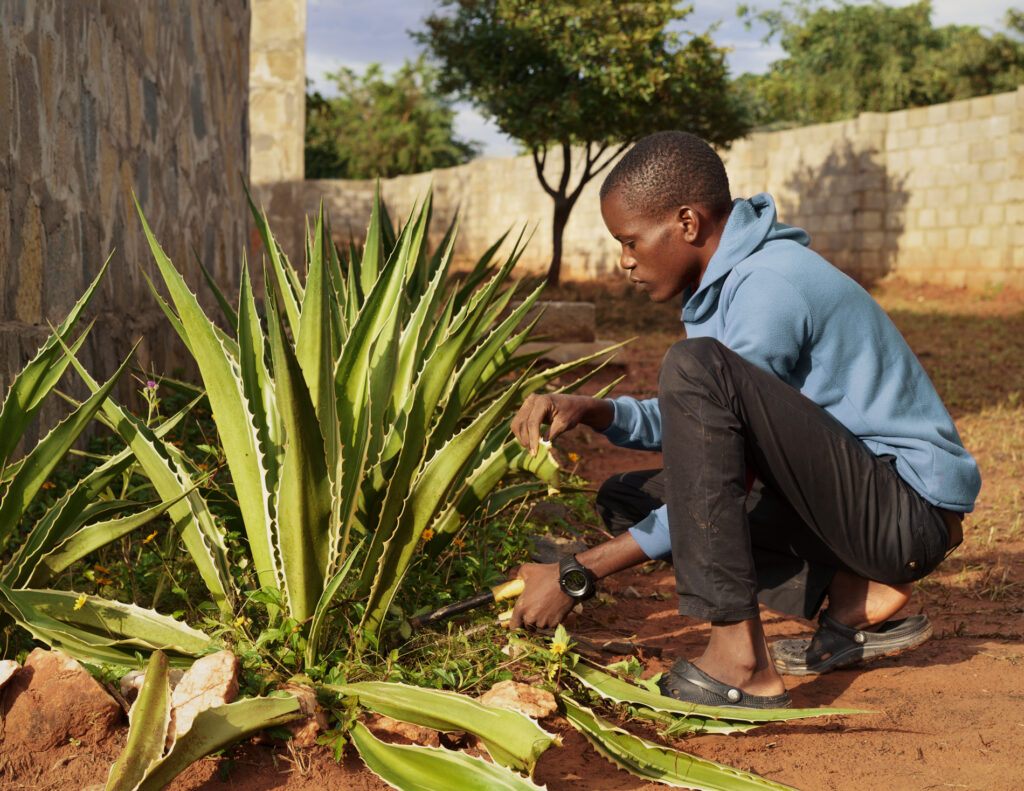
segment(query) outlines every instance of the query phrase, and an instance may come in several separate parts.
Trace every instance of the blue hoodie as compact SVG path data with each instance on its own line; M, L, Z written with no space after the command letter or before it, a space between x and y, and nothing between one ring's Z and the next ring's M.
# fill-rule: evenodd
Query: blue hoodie
M922 367L886 314L863 288L807 247L811 238L804 230L778 223L773 199L764 193L747 200L736 199L718 246L695 293L684 295L682 317L688 338L711 337L800 391L847 427L876 455L893 454L898 474L928 502L953 511L970 512L982 484L975 460L964 448L953 422ZM605 434L617 446L661 450L661 420L657 398L642 401L622 396L613 400L615 418ZM671 554L666 510L663 506L630 530L648 557L662 557Z

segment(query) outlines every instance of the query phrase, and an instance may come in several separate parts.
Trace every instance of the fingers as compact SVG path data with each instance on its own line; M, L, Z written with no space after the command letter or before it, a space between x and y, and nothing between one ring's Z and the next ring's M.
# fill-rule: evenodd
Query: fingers
M512 423L512 431L518 441L530 452L531 456L536 456L542 436L542 426L549 421L554 410L554 406L551 396L532 394L524 402Z

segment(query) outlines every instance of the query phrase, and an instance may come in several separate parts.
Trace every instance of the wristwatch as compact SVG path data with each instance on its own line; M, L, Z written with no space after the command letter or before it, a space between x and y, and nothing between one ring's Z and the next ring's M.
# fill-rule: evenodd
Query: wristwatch
M596 575L578 561L575 555L569 555L559 560L559 584L562 591L572 598L582 601L591 598L596 590Z

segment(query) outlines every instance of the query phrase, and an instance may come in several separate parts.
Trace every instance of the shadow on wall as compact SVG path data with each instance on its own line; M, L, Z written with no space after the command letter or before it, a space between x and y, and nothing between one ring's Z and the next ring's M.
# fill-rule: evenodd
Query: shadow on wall
M855 149L850 140L836 145L821 163L800 166L785 184L788 194L793 197L784 204L784 221L804 228L811 234L811 247L840 269L868 288L894 268L904 225L904 211L910 194L905 189L906 176L891 178L877 150L872 148Z

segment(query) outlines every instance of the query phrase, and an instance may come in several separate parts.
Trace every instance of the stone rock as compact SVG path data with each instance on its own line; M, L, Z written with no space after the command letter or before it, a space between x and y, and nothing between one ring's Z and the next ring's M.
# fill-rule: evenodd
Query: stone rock
M188 731L197 715L203 710L232 702L238 695L238 674L241 663L231 651L226 650L199 658L184 674L174 690L171 699L172 711L167 743L169 747L177 737Z
M303 718L284 725L293 735L292 742L295 746L306 748L315 746L318 734L327 729L329 723L325 713L318 703L313 689L305 685L289 683L281 686L280 690L290 693L299 700L301 714Z
M553 694L546 690L511 680L506 680L497 683L490 689L478 697L478 701L485 705L516 710L528 716L539 719L552 715L556 712L557 706Z
M529 342L522 345L519 351L523 354L541 353L540 360L552 365L563 365L574 361L578 359L603 352L616 345L617 341L607 340L598 340L590 342L577 342L565 343L545 342ZM619 348L591 361L588 365L594 367L606 361L608 369L625 369L629 366L624 348Z
M21 667L19 663L13 660L0 660L0 690Z
M440 743L439 733L432 729L410 723L399 721L384 715L374 715L364 723L377 737L389 742L400 742L416 744L434 747L438 747Z
M17 746L30 751L45 751L66 743L72 738L90 746L108 735L120 722L122 714L120 706L76 660L60 652L35 649L28 657L23 668L15 674L6 687L0 709L0 736L5 752Z
M146 672L142 670L133 670L120 679L120 692L127 702L134 702L140 691L145 680ZM171 689L175 689L178 684L181 680L184 674L183 670L179 668L171 668L168 672L168 682Z

